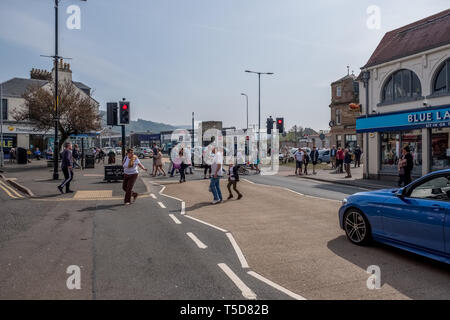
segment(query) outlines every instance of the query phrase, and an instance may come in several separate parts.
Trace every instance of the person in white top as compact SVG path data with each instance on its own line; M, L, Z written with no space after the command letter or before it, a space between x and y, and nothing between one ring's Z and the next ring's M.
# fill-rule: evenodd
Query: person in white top
M210 185L211 192L213 193L214 199L212 203L215 204L223 201L222 194L220 188L220 178L222 177L223 173L222 169L223 159L223 155L221 151L216 147L214 147L212 151L212 152L214 156L211 167L212 175Z
M301 148L298 148L294 155L296 162L296 168L295 173L297 176L297 172L299 169L299 175L302 175L302 166L304 158L304 153Z
M134 153L134 149L128 149L127 154L123 161L124 174L123 183L122 187L125 192L125 197L124 201L125 205L131 205L131 197L133 197L134 202L138 195L133 189L135 183L138 177L138 166L143 170L147 171L147 169L143 166L138 158Z

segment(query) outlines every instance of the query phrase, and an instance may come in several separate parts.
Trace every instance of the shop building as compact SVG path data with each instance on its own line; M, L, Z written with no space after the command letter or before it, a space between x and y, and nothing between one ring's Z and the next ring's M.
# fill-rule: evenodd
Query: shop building
M364 139L369 142L364 148L364 177L374 179L396 179L398 172L397 166L402 147L406 145L410 147L414 160L413 178L441 169L450 168L450 9L389 32L385 35L367 63L362 69L360 80L360 98L363 114L357 120L357 133L364 133Z
M356 119L361 115L359 107L355 108L354 106L359 106L359 84L353 74L347 74L346 76L336 81L331 84L331 104L329 105L331 113L330 128L330 138L329 145L338 147L347 148L347 146L352 151L357 145L362 146L362 135L356 133Z
M3 128L5 152L5 158L9 158L9 150L11 147L19 147L27 149L33 149L37 147L44 151L49 147L53 147L54 131L50 130L49 132L37 131L33 123L28 121L16 121L14 118L15 111L24 108L25 102L23 98L24 93L31 87L46 87L50 90L54 72L43 70L33 68L30 72L30 78L13 78L5 82L1 83L1 102L3 105ZM58 64L58 75L61 82L70 80L81 94L89 96L96 105L98 111L99 103L91 97L91 88L80 82L72 81L72 72L69 65L61 60ZM85 145L90 146L94 138L88 137Z

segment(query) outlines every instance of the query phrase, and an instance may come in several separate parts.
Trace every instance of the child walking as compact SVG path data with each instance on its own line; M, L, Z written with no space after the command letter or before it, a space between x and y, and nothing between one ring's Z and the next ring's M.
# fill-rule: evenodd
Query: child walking
M228 200L234 197L233 196L231 189L232 185L234 190L238 195L238 196L237 200L241 199L243 195L239 192L237 188L237 184L239 181L239 179L238 166L231 162L228 171L228 181L227 188L229 192L229 195L227 199Z

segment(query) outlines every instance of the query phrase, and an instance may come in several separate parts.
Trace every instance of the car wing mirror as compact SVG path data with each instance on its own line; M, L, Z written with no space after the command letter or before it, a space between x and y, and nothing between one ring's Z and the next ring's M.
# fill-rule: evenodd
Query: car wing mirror
M395 193L396 196L400 198L403 198L405 195L405 189L403 188L399 188L401 189L398 189Z

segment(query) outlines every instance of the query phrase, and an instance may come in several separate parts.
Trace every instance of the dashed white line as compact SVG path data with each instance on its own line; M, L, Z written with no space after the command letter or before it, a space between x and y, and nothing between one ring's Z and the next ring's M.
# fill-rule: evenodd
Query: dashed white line
M177 224L182 224L181 221L176 218L173 214L169 214L169 217Z
M226 230L221 228L213 225L201 220L188 215L185 215L185 217L189 218L198 222L209 226L225 233L228 231Z
M162 208L166 208L166 207L162 202L158 202L159 206Z
M241 179L249 183L254 184L255 184L255 183L247 179Z
M299 300L306 300L306 298L294 293L287 289L269 280L264 277L253 271L248 271L247 273L252 276L261 281L286 294L294 299Z
M282 188L285 190L296 194L302 196L304 196L304 194L294 191L288 188Z
M186 233L200 249L206 249L207 247L204 243L199 240L192 232L187 232L189 233Z
M218 265L224 272L234 283L240 290L243 296L247 299L252 300L256 300L257 297L255 293L232 271L227 265L223 263L219 263Z
M157 199L157 198L152 192L150 195L153 199Z
M180 211L181 215L185 215L185 203L183 200L181 203L181 213Z
M249 268L249 266L240 248L234 238L232 234L228 232L226 235L231 243L236 253L241 264L242 268Z

